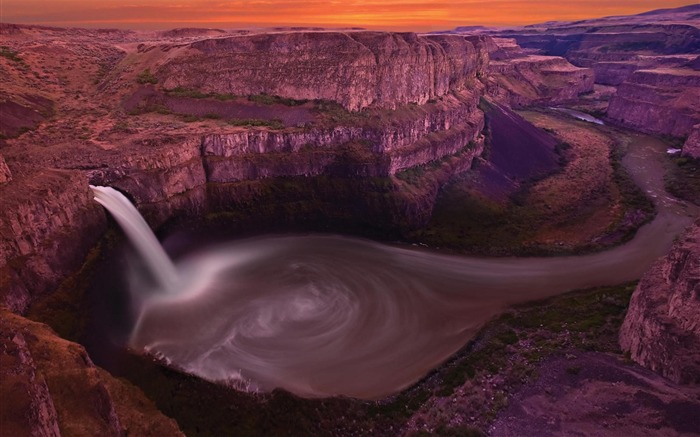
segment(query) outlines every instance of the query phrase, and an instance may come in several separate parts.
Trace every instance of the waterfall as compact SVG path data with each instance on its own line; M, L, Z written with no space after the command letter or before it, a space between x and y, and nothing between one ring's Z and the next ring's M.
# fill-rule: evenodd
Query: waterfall
M94 195L94 199L109 211L124 231L131 242L145 261L149 269L161 287L165 290L171 290L177 281L178 275L174 265L144 219L132 203L120 192L110 187L89 185Z

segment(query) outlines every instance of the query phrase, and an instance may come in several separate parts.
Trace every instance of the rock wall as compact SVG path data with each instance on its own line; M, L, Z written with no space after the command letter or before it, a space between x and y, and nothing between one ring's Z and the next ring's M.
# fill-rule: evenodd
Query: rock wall
M10 436L91 436L162 435L183 436L175 421L162 415L148 399L137 389L113 377L106 372L95 367L82 346L59 338L48 326L27 320L0 307L0 387L4 400L0 405L0 434Z
M10 170L5 161L4 157L0 154L0 184L3 184L9 182L12 178L12 174Z
M579 94L592 91L594 82L594 74L591 69L575 67L563 58L553 56L525 55L520 57L504 59L500 61L491 61L489 69L490 73L488 93L499 102L509 104L513 106L525 106L533 104L556 104L577 98Z
M171 217L179 215L195 215L222 209L229 210L240 203L234 196L248 197L229 184L242 184L256 192L249 184L256 181L268 181L281 178L312 177L336 178L344 180L343 190L350 192L363 185L366 178L382 178L388 180L400 171L447 159L458 153L462 162L454 171L468 169L472 159L483 152L484 113L477 109L480 87L470 92L461 92L454 96L447 96L439 102L421 107L409 106L391 113L383 120L362 125L275 130L261 129L225 129L200 135L140 140L131 144L128 149L139 149L138 162L127 153L120 159L109 158L92 164L100 169L89 172L91 184L113 186L129 194L153 226L158 226ZM433 204L426 202L430 209L419 213L420 219L406 221L417 225L428 216ZM362 214L380 214L381 205L376 204ZM301 183L308 188L319 189L318 185ZM213 184L227 185L226 189L213 188ZM354 193L355 201L364 195L359 191ZM400 208L393 212L398 217Z
M689 231L676 242L669 254L656 262L644 276L633 294L627 314L620 333L620 343L623 349L629 352L633 360L655 371L676 382L684 384L700 384L700 221L696 221Z
M700 159L700 124L694 126L693 129L684 144L682 150L682 155L685 156L696 159Z
M369 106L393 109L402 104L411 103L421 104L450 92L467 88L473 84L478 72L477 53L473 44L462 37L448 35L420 36L410 33L356 32L293 32L274 34L264 34L203 40L179 47L163 46L159 48L164 58L155 73L165 89L180 87L210 93L241 95L267 94L296 99L320 99L338 102L346 108L355 111Z
M106 228L105 216L100 207L94 202L87 186L87 179L81 171L44 170L30 178L14 178L11 182L0 186L0 197L3 201L3 212L0 217L0 302L14 311L22 312L32 298L52 290L63 278L79 266L90 248L96 243Z
M633 73L618 89L617 93L611 98L607 113L609 119L624 125L647 133L668 135L682 137L688 136L694 125L700 123L700 110L697 104L700 99L700 71L688 68L665 69L661 68L650 70L639 70Z

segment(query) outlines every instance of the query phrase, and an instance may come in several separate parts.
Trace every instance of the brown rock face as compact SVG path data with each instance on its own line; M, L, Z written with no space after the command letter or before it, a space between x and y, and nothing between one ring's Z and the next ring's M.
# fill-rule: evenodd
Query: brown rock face
M488 65L489 74L487 91L490 96L501 103L513 106L526 106L534 104L556 104L577 98L579 94L593 91L594 75L592 69L576 67L560 56L551 56L533 55L524 50L512 38L493 38L482 36L483 41L481 45L489 54L491 59Z
M83 436L162 435L182 436L175 421L160 414L140 391L114 378L107 373L95 367L82 346L59 338L52 330L45 325L30 321L0 308L0 386L4 398L0 405L0 434L11 436L57 436L62 435Z
M591 69L576 67L563 58L552 56L528 55L501 61L494 61L490 63L491 85L488 92L500 101L515 106L525 106L537 103L542 104L555 104L574 99L580 94L593 91L594 75Z
M693 129L684 144L682 150L682 155L685 156L696 159L700 159L700 124L694 126Z
M79 266L87 252L105 230L104 214L92 199L87 186L87 178L79 172L46 170L30 178L14 178L12 182L0 185L0 195L3 205L3 212L0 216L0 302L14 311L24 311L32 297L52 290L62 278Z
M694 125L700 123L700 111L697 104L700 99L700 71L688 68L665 69L661 68L650 70L639 70L633 73L628 80L623 83L611 100L607 112L608 117L626 126L634 128L644 132L684 137L690 133Z
M477 72L476 51L474 45L461 36L420 36L410 33L403 34L371 32L332 33L296 32L281 34L266 34L203 40L179 47L159 47L166 59L163 65L157 69L156 75L167 90L179 87L210 93L241 95L267 94L296 99L318 99L334 101L353 111L367 107L396 108L399 104L412 103L423 104L429 100L466 87L474 82Z
M12 174L4 159L2 155L0 155L0 184L2 184L8 182L12 179Z
M700 220L693 227L676 243L669 254L655 263L642 279L632 297L627 315L620 332L620 343L623 349L631 354L632 359L676 382L686 384L700 384Z

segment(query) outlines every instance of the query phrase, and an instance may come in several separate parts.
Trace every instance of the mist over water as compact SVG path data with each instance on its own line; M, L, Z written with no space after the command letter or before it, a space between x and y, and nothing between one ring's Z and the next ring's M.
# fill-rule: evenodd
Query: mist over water
M668 197L663 188L663 169L658 158L663 155L663 145L647 143L641 137L637 148L627 155L624 162L641 187L655 199L659 213L653 222L642 227L631 242L596 255L545 258L474 258L446 255L423 249L383 244L361 239L327 235L282 236L247 239L201 248L178 259L174 267L154 238L142 236L151 231L133 206L125 208L123 199L100 200L126 229L130 239L141 239L141 252L158 279L155 287L133 268L130 280L137 320L129 344L137 350L146 350L178 368L212 381L223 382L252 390L268 391L280 387L305 397L340 395L369 399L383 398L412 384L467 343L487 320L503 311L507 306L572 290L603 285L611 285L639 278L653 260L667 252L674 238L698 214L698 209ZM98 196L121 197L116 190L93 187Z

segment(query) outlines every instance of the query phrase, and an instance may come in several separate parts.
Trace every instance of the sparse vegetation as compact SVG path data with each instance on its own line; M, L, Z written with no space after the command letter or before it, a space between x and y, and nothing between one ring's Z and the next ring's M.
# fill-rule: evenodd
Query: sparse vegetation
M139 84L156 84L158 83L158 79L151 73L150 69L147 69L138 74L136 79Z
M227 123L234 126L249 127L267 127L271 129L278 130L285 128L285 124L281 120L277 119L268 120L262 119L235 119L227 121Z
M250 95L248 97L249 101L254 103L266 105L279 104L287 106L299 106L304 104L308 102L308 100L300 100L265 94Z
M17 52L13 50L6 46L0 46L0 56L1 56L14 62L24 64L24 60L19 56Z

